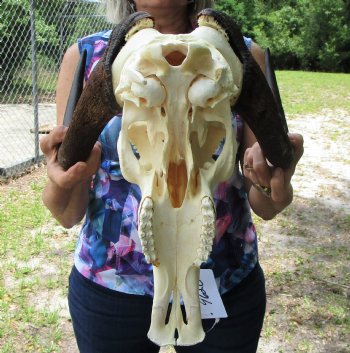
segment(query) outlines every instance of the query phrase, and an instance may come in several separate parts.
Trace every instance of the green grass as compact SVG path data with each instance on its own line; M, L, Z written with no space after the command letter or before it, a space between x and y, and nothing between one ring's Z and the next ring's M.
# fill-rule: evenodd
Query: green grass
M0 92L0 103L3 104L15 103L19 104L24 103L32 104L33 79L32 74L31 60L27 60L19 70L14 74L11 82L6 89ZM55 102L55 94L58 74L56 64L43 56L38 56L38 67L37 82L38 98L39 102L47 103L48 102Z
M301 160L296 173L295 197L293 204L270 222L264 222L254 215L254 222L257 226L260 240L260 261L265 271L268 293L268 308L262 335L264 341L274 343L284 352L350 352L350 313L349 309L350 287L350 278L349 267L350 255L348 238L350 213L348 188L349 182L347 150L350 139L349 121L350 111L350 74L344 74L279 71L276 74L285 112L292 128L305 135L305 155ZM315 192L303 197L303 190L310 185L308 177L315 181ZM259 353L269 353L269 350L260 350ZM315 156L319 145L319 156Z
M311 114L318 113L325 109L329 110L342 109L350 113L350 74L320 73L297 71L277 71L276 75L284 108L289 118L296 114Z
M7 185L0 185L0 297L0 353L33 352L65 352L60 347L62 336L62 320L59 316L59 308L51 306L50 298L56 291L65 298L68 273L71 264L72 242L68 241L67 249L56 249L55 244L56 239L64 237L64 231L56 235L53 230L57 228L57 224L53 221L52 217L42 204L41 195L45 182L45 177L21 186L20 179L16 182L11 182ZM47 268L55 269L47 274Z

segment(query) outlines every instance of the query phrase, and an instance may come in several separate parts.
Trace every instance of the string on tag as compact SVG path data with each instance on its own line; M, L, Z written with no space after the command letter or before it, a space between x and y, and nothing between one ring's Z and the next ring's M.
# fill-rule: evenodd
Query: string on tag
M205 333L207 334L208 333L219 323L220 319L221 318L216 318L212 326L210 326L212 327L208 329Z

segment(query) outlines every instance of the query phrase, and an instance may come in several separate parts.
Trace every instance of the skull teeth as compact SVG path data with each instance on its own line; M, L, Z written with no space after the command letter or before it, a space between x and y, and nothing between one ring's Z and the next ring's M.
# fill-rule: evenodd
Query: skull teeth
M212 245L215 234L215 211L213 203L211 199L207 196L202 199L201 209L202 213L202 221L201 234L200 236L201 242L200 246L197 251L197 257L195 261L194 260L194 265L200 267L201 263L207 260L212 250Z
M153 214L153 203L152 198L146 197L143 201L140 207L139 222L139 235L144 255L146 259L147 263L151 263L158 267L159 264L154 246L154 241L152 224Z

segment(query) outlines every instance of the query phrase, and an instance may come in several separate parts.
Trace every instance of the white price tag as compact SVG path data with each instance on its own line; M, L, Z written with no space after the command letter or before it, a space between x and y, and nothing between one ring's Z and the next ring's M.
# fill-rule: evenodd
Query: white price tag
M210 319L225 318L228 316L219 293L214 276L213 271L209 269L200 269L199 291L199 295L201 310L201 315L202 319Z

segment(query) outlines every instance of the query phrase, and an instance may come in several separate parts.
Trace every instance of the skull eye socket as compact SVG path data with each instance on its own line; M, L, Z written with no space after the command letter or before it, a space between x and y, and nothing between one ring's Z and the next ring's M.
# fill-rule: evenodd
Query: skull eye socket
M201 75L196 78L192 83L189 89L188 94L189 101L195 106L198 106L204 108L208 107L212 108L222 100L227 97L227 93L223 92L221 85L216 81L207 77Z

